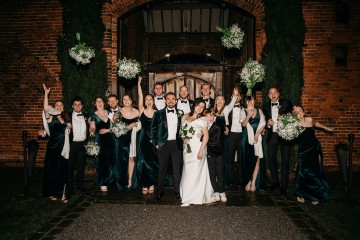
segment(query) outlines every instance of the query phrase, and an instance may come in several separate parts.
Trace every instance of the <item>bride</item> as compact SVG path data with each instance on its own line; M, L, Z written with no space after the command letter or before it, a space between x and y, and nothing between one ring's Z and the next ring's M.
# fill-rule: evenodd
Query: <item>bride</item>
M206 105L203 99L195 101L192 109L188 116L184 117L182 121L182 128L187 124L187 128L193 127L194 131L191 139L184 139L184 143L183 158L184 162L181 181L180 184L180 192L182 200L182 207L190 206L190 204L204 204L213 202L211 195L213 191L209 175L206 151L206 145L208 141L208 132L207 123L205 119L201 117ZM188 151L188 145L191 149L191 152Z

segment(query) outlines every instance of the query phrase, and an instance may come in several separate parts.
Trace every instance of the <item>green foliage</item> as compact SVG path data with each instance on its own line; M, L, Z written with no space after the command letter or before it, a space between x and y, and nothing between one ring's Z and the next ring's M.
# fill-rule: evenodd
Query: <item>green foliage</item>
M303 64L302 49L306 31L302 11L302 5L301 1L275 0L265 0L265 28L267 41L262 52L262 62L266 67L265 71L266 81L264 81L263 95L267 97L267 91L269 87L275 86L280 89L282 97L292 100L296 105L300 104L301 100L302 89L304 84L303 75ZM264 102L269 99L263 98Z
M60 79L63 85L63 89L64 101L67 109L71 109L71 99L76 96L81 96L84 100L84 110L88 112L94 111L92 105L93 99L97 96L104 96L106 90L108 86L107 64L106 57L106 53L103 49L103 38L105 27L101 18L101 11L105 0L91 0L93 1L82 0L75 1L69 0L60 0L63 10L63 35L58 38L58 59L61 64L61 68ZM76 33L80 33L81 41L91 47L95 50L95 57L91 59L91 63L86 65L77 65L76 61L69 56L69 50L77 44Z

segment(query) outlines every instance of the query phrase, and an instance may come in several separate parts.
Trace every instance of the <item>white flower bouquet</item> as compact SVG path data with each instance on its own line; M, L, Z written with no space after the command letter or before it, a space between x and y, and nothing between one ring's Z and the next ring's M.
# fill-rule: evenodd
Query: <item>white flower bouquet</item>
M277 132L280 137L286 140L292 140L299 136L305 129L305 128L301 126L300 122L297 118L295 114L289 113L280 116L277 123Z
M244 32L242 31L240 27L238 27L238 24L233 24L230 28L226 28L216 27L216 28L219 32L223 33L223 36L221 38L223 46L229 49L234 48L240 49L243 43Z
M78 65L80 64L85 65L90 63L90 59L94 57L95 55L94 48L93 50L90 46L89 48L85 43L80 43L80 35L78 32L76 35L76 38L78 42L78 44L73 47L69 50L69 55L76 61Z
M251 96L252 94L252 90L256 83L261 82L264 80L265 74L265 67L261 64L256 61L249 59L245 64L241 71L240 76L241 78L241 82L245 84L248 90L246 95Z
M135 76L141 72L141 68L140 63L135 60L129 59L124 58L123 60L119 60L117 64L118 69L119 67L118 74L120 77L124 77L126 79L131 79L137 77Z
M185 126L181 126L179 133L180 137L184 140L190 140L195 135L195 131L193 127L191 125L191 127L187 124L183 125ZM191 153L192 152L191 147L188 142L187 144L186 142L186 147L187 153Z
M118 120L112 123L110 128L110 132L112 133L117 137L119 137L126 134L129 130L128 129L128 125L118 119Z
M84 147L85 147L86 153L87 155L92 156L98 156L100 152L100 147L96 141L95 143L94 137L90 137L90 139Z

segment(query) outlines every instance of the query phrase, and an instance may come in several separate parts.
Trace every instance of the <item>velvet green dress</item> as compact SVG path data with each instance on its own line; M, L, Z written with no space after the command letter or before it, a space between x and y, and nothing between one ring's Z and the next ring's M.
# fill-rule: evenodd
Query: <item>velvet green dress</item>
M241 150L241 163L240 168L242 181L241 181L245 186L251 179L252 181L252 175L254 171L258 157L256 156L255 155L254 145L249 144L247 127L246 126L242 128ZM251 126L255 134L257 129L260 122L260 114L258 109L255 117L251 117L248 122Z
M95 122L96 127L95 140L100 146L100 152L96 159L96 167L98 176L97 183L98 186L108 186L112 184L113 180L113 171L114 159L113 155L114 143L111 133L99 134L100 129L110 129L110 118L105 122L97 115L95 113L90 116L90 120Z
M114 178L116 187L118 191L123 191L133 189L138 186L138 173L136 165L137 165L137 157L134 158L135 163L134 170L132 175L131 184L132 182L130 189L128 186L128 178L129 174L128 173L130 148L131 140L131 135L132 131L130 129L126 134L121 136L117 138L113 135L115 142L114 155L115 153L114 174ZM131 119L127 119L123 117L119 120L128 125L135 122L138 122L138 117Z
M315 135L315 129L312 127L307 127L300 135L298 139L298 159L296 180L295 187L295 196L309 200L314 201L323 201L329 199L329 188L328 184L324 178L323 165L323 156L321 146L318 140Z
M65 139L65 130L67 126L67 122L61 123L54 115L52 121L48 123L50 134L46 149L45 159L44 164L43 187L43 196L47 197L51 196L59 198L64 194L67 199L69 199L68 189L67 185L68 167L68 160L64 158L61 154L64 145Z

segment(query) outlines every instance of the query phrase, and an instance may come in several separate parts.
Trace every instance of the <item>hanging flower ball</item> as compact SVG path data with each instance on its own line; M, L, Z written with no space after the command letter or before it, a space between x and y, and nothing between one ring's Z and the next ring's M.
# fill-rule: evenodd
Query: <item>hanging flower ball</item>
M119 67L118 74L120 77L124 77L126 79L132 79L136 77L136 75L140 73L141 72L141 68L140 63L135 60L129 59L124 58L124 59L118 61L117 65L118 69Z
M95 56L95 52L92 48L87 46L86 43L81 43L80 40L80 33L76 33L76 37L78 44L73 47L69 50L69 55L76 61L78 65L80 64L85 65L90 63L90 59L94 57Z
M243 43L244 32L242 31L240 27L238 27L238 24L233 24L230 28L226 28L216 27L216 28L219 32L223 33L223 36L221 37L222 43L224 47L229 49L233 48L240 49Z
M252 90L256 83L261 82L262 82L265 77L265 67L261 64L256 61L249 59L245 64L240 73L241 81L247 87L248 91L247 90L247 95L251 96L252 94Z

